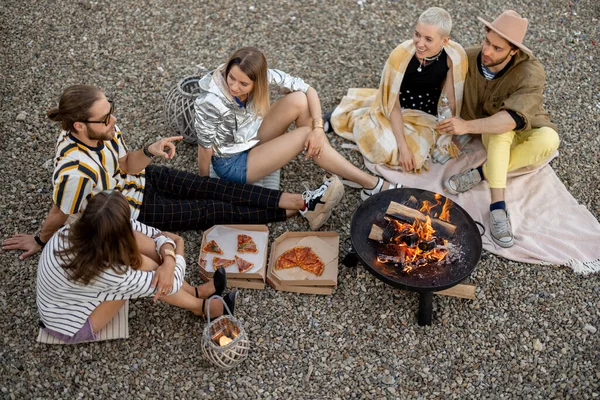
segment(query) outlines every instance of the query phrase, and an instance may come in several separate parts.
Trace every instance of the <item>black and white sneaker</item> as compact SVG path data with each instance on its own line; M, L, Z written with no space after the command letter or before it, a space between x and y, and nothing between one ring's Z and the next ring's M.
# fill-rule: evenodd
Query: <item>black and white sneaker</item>
M324 128L323 128L325 133L329 133L334 132L334 130L331 124L331 117L333 113L333 110L331 110L323 114Z
M343 184L337 176L333 175L325 180L323 184L318 188L312 191L308 190L301 195L306 204L306 209L298 211L308 220L311 230L317 230L325 223L330 216L333 208L339 203L343 196L344 192Z

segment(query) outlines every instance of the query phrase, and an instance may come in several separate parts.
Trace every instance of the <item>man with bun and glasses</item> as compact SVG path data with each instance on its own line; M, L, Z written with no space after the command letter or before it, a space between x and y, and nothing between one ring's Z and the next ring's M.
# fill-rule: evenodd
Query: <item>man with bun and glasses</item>
M481 134L482 142L487 152L487 160L483 165L452 176L444 182L445 189L454 194L465 192L486 179L491 192L490 221L491 237L496 244L506 248L514 245L514 237L505 200L505 191L508 172L524 167L542 165L559 147L559 139L555 125L551 123L548 113L543 109L543 93L545 82L545 73L541 64L523 43L529 21L511 9L504 12L491 23L479 18L486 28L486 35L481 46L466 49L469 65L469 70L466 78L461 116L444 120L438 126L440 133L460 135L472 133Z
M57 140L54 174L53 205L39 233L35 235L18 234L3 241L2 250L24 250L19 259L24 259L39 251L57 230L73 215L80 214L93 196L105 190L119 190L128 201L132 218L152 227L172 231L206 228L216 224L262 224L283 220L300 212L308 221L313 229L318 229L328 218L341 196L332 196L332 190L325 184L313 191L295 194L201 176L187 172L150 164L154 157L172 159L175 154L175 144L182 136L161 139L136 151L128 151L116 122L113 104L98 87L88 85L69 86L63 93L58 107L48 111L48 118L61 124L62 130ZM143 254L157 261L152 242L140 236Z

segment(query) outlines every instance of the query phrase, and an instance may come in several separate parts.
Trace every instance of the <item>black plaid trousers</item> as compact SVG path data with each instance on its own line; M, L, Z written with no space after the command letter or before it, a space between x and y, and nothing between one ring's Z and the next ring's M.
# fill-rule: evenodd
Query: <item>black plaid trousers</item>
M142 205L138 220L148 225L164 230L187 230L204 229L217 224L261 224L286 220L286 212L278 206L282 192L253 185L236 183L223 180L200 176L196 174L160 166L149 165L145 170L146 180Z

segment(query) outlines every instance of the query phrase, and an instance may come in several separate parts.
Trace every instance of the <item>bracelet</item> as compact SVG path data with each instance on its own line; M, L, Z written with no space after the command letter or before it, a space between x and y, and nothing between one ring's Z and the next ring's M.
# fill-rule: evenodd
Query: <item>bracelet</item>
M143 147L143 152L145 156L152 159L155 156L150 152L149 151L149 145L147 145Z
M324 120L320 118L318 119L313 119L312 122L312 129L316 129L320 128L323 129L324 127Z
M39 235L39 233L37 233L34 235L34 239L37 244L41 247L43 248L47 243L42 241Z

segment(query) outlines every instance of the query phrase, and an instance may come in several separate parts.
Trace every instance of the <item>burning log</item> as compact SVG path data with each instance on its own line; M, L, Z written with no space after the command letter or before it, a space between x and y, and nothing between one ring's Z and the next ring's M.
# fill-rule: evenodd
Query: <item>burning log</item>
M404 246L397 245L393 244L383 244L379 246L377 254L377 258L379 262L385 263L404 264L405 255Z
M424 222L427 220L427 216L421 212L417 210L395 202L390 202L390 205L385 213L392 217L397 218L412 223L416 219ZM431 224L434 229L439 232L441 231L449 236L453 235L456 229L456 226L448 222L435 218L431 218Z
M420 241L418 244L418 248L422 251L428 251L433 250L436 246L436 240L434 239L427 241Z

